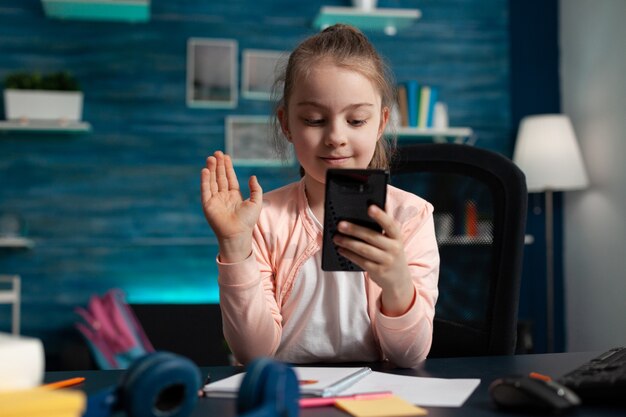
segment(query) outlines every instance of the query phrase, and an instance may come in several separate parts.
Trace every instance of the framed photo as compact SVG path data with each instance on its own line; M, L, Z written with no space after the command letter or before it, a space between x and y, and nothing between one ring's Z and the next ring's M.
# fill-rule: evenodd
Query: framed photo
M261 50L248 49L243 51L242 56L242 84L241 89L243 98L262 100L269 100L271 97L272 88L275 80L277 67L281 60L288 58L288 53L279 51Z
M188 107L231 108L237 107L237 72L237 44L236 40L189 38L187 46L187 84L186 88L187 102Z
M287 161L283 161L275 152L271 142L271 125L269 120L269 116L254 116L232 115L225 118L225 130L226 134L225 143L225 150L231 157L234 165L255 166L275 166L292 165L295 161L294 155L290 155Z

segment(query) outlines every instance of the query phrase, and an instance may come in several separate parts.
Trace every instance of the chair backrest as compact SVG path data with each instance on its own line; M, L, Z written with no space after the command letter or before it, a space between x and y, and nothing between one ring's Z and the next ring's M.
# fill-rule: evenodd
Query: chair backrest
M391 184L416 194L431 202L435 208L435 226L441 261L439 284L439 297L435 312L433 343L429 357L500 355L514 354L515 350L516 333L527 204L527 192L524 174L512 161L497 153L485 149L459 144L413 144L400 147L391 169Z

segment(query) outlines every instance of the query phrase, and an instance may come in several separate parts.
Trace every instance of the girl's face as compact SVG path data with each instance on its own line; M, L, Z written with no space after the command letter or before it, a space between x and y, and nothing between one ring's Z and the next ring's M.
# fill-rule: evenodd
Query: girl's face
M377 142L381 137L389 115L388 108L381 109L381 96L370 80L358 72L340 67L328 62L321 62L314 65L308 76L296 81L287 111L278 111L282 128L289 141L293 143L296 156L305 172L305 180L325 183L326 169L331 168L367 168L373 156Z

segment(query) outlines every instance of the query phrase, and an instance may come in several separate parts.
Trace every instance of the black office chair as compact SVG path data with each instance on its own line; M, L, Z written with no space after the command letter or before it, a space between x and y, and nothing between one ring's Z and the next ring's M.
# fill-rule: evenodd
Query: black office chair
M431 202L435 208L435 225L441 260L439 283L439 297L435 312L433 343L429 357L507 355L515 353L516 332L521 270L525 232L527 192L524 174L512 161L497 153L472 146L455 144L414 144L400 147L391 167L391 184L416 194Z

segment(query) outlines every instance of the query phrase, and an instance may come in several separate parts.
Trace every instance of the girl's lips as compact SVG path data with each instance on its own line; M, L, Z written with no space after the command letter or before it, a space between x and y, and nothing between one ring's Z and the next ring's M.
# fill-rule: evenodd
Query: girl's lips
M349 157L321 157L322 160L328 164L333 165L339 165L344 163L348 161Z

